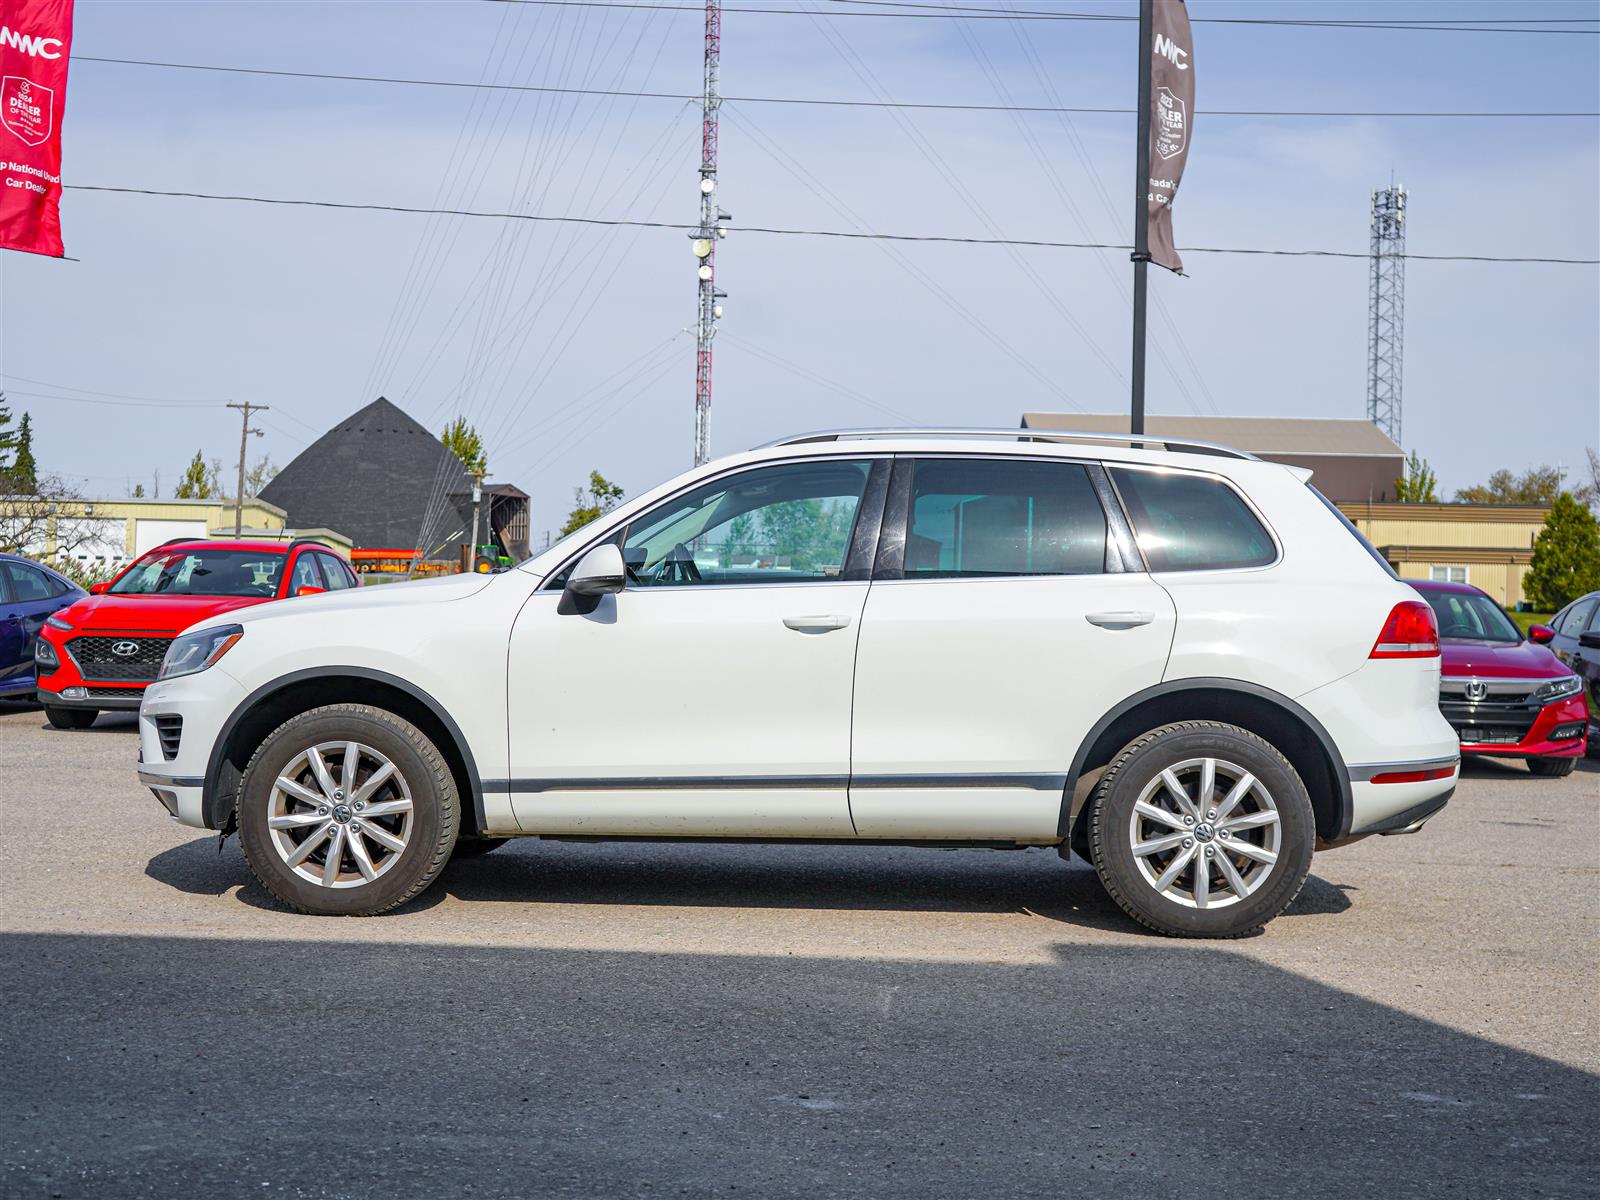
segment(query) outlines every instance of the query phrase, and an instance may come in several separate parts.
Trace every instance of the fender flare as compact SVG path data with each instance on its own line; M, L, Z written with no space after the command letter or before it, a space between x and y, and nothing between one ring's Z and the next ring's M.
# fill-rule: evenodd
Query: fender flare
M1338 837L1348 837L1353 816L1353 798L1347 766L1330 734L1312 714L1292 699L1271 689L1243 681L1218 677L1189 677L1160 683L1127 697L1102 716L1082 741L1071 763L1063 796L1057 832L1064 842L1070 838L1073 823L1078 814L1073 805L1076 785L1091 749L1115 721L1147 701L1190 691L1229 691L1267 702L1279 708L1305 726L1319 743L1329 762L1337 786L1340 810Z
M459 726L440 703L428 693L406 679L375 669L351 666L330 666L299 670L276 678L257 688L235 707L223 724L212 746L204 778L203 815L209 828L221 829L228 814L213 812L220 786L224 750L241 720L267 696L299 683L320 679L355 678L388 686L404 693L427 709L444 727L465 766L477 828L486 827L481 777L470 748Z

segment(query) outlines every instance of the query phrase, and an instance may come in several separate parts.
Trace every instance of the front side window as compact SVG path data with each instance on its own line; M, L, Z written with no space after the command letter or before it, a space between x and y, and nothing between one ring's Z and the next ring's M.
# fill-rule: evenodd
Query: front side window
M1140 548L1152 572L1251 568L1270 565L1278 555L1270 534L1237 494L1217 479L1173 472L1110 468Z
M1600 615L1600 602L1592 600L1580 600L1574 604L1562 620L1557 629L1563 634L1574 637L1583 632L1591 614Z
M122 595L197 595L271 598L275 596L285 561L285 555L252 550L155 550L142 557L109 587L108 593Z
M318 556L313 552L303 552L296 560L289 591L289 595L296 595L301 588L315 588L324 591L325 585L316 562Z
M1522 641L1521 634L1503 610L1489 596L1473 593L1446 592L1428 590L1421 593L1436 613L1441 638L1514 643Z
M636 518L626 529L621 547L631 586L653 586L782 583L840 579L871 466L870 461L828 461L786 464L754 470L709 483Z
M904 564L905 578L941 578L1096 574L1106 571L1107 521L1086 469L1079 464L1008 460L925 459L913 464Z

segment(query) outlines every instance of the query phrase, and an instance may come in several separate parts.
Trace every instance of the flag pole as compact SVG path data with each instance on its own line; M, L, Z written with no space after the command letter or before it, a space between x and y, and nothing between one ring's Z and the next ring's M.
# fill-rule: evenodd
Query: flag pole
M1145 379L1149 248L1148 244L1150 167L1150 124L1151 118L1153 0L1140 0L1138 30L1139 46L1134 247L1131 257L1134 266L1130 434L1145 433Z

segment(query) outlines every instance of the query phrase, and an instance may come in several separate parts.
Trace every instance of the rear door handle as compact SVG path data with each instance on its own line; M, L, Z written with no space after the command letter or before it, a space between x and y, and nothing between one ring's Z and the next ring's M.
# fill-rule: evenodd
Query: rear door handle
M1149 611L1120 611L1118 612L1099 612L1086 614L1086 620L1096 626L1112 629L1123 629L1146 625L1154 622L1155 614Z
M781 620L787 628L798 631L815 630L833 630L845 628L850 624L851 618L846 615L812 615L785 617Z

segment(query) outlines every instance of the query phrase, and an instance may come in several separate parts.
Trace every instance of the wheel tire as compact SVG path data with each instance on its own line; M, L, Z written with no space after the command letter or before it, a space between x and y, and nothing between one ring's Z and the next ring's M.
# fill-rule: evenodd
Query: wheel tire
M1089 855L1109 895L1135 920L1161 934L1194 938L1235 938L1254 933L1284 910L1296 898L1308 873L1315 840L1315 818L1305 785L1289 762L1270 743L1247 731L1224 723L1191 721L1164 726L1146 733L1125 747L1111 763L1090 798ZM1148 788L1158 784L1164 770L1198 759L1219 760L1248 772L1266 789L1277 812L1278 857L1253 886L1255 860L1234 855L1229 862L1244 879L1247 895L1239 900L1223 876L1221 865L1205 859L1211 904L1207 907L1169 897L1144 875L1133 852L1134 807ZM1176 846L1167 858L1152 857L1152 864L1165 865L1186 851ZM1211 844L1217 848L1240 843L1219 838ZM1193 875L1191 866L1170 884ZM1233 832L1233 837L1249 839L1249 832ZM1186 832L1175 821L1175 832ZM1258 799L1248 802L1267 807Z
M340 704L316 708L292 718L273 731L254 753L243 774L235 813L241 844L253 874L272 895L299 911L320 915L369 916L393 909L424 891L440 873L455 846L460 822L460 798L448 764L428 736L409 722L387 710L360 704ZM387 783L375 796L396 796L399 785L409 790L409 835L398 853L377 849L381 871L371 881L326 886L299 874L280 850L268 823L278 779L310 749L328 743L359 743L393 765L401 784ZM338 845L358 836L350 830L362 818L355 814ZM341 775L342 759L328 762L330 775ZM344 862L354 863L353 855L341 849L339 876ZM306 861L327 857L326 845ZM371 858L373 843L363 835L362 843ZM330 812L343 806L329 803ZM367 826L379 825L369 816Z
M1527 763L1529 769L1534 775L1551 778L1565 777L1573 773L1579 761L1574 757L1565 757L1561 758L1548 757L1544 758L1528 758Z
M99 714L97 710L46 706L45 711L48 722L53 728L61 730L82 730L90 727Z
M453 852L453 858L477 857L487 854L504 845L510 839L500 838L458 837Z

